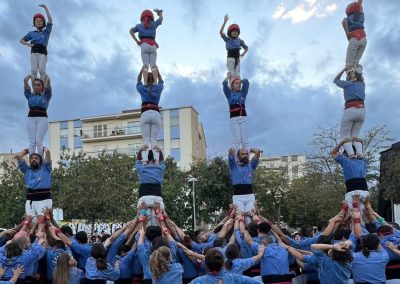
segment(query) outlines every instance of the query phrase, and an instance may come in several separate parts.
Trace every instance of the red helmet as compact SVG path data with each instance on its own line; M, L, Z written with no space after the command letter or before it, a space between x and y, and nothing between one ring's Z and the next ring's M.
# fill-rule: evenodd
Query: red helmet
M148 10L144 10L141 14L140 20L143 21L144 16L145 17L149 17L153 20L154 20L154 16L152 12L153 11Z
M352 3L347 6L345 11L347 15L350 15L354 13L360 13L362 9L362 5L358 2L354 2Z
M46 20L43 14L39 13L36 13L33 17L33 25L35 25L35 19L37 18L41 18L43 21L44 26L46 26Z
M236 30L236 32L237 30L239 35L240 33L240 29L239 25L235 24L231 24L228 28L227 33L229 37L231 33L231 32Z

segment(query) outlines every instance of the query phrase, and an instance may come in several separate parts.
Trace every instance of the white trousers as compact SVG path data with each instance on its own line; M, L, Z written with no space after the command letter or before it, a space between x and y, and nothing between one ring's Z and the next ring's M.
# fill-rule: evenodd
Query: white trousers
M231 75L232 76L236 77L240 77L240 59L238 62L235 68L235 58L231 58L229 57L228 56L226 66L227 64L228 71Z
M39 77L37 75L38 71L40 75L40 79L42 79L43 81L46 76L46 69L47 57L45 54L35 53L31 53L31 58L30 56L31 64L31 77L35 79Z
M29 140L29 152L30 154L34 153L38 153L39 154L43 157L43 141L48 129L48 118L46 117L28 117L27 120L27 129Z
M157 52L157 48L155 45L151 45L147 43L142 43L140 46L141 50L141 54L143 65L150 65L150 68L156 67Z
M44 199L46 200L38 201L33 201L27 200L25 204L25 207L26 215L31 215L29 216L35 217L39 216L44 215L43 210L47 208L52 208L53 203L52 199Z
M353 68L358 72L361 73L359 67L359 63L364 52L366 48L367 43L367 39L365 38L358 40L355 38L350 38L348 46L346 56L346 69Z
M247 117L245 116L238 116L236 117L230 118L230 126L233 137L233 141L234 147L236 151L240 149L241 148L245 148L249 149L249 143L247 131Z
M356 108L352 107L344 110L340 125L340 131L339 129L341 140L345 138L351 138L358 137L361 128L365 120L366 113L365 108ZM358 154L362 154L362 146L361 142L346 142L343 146L346 151L348 155L353 155L354 151L352 147L353 143L355 147Z
M143 201L149 207L147 210L147 215L150 216L150 217L147 222L148 227L150 225L154 226L158 225L157 218L157 217L153 209L155 203L159 203L161 209L164 209L165 207L163 200L163 198L159 196L150 195L146 196L143 196L139 198L137 207L140 207Z
M148 145L149 149L153 149L157 144L157 139L160 131L162 127L162 121L161 114L154 110L147 110L141 114L141 119L140 123L143 140L143 144ZM147 162L148 159L148 150L142 152L142 159ZM159 151L153 151L154 159L159 160Z
M256 200L255 199L255 195L253 194L246 194L244 195L233 195L233 204L237 206L239 210L240 211L244 212L248 212L254 209ZM246 216L245 219L245 223L247 224L251 222L251 218Z

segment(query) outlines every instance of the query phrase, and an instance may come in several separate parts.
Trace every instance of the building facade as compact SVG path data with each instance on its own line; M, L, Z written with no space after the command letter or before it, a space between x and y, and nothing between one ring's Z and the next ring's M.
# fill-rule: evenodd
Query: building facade
M134 109L115 114L89 117L59 121L50 122L49 127L49 136L50 148L54 162L59 160L64 151L73 152L83 152L90 156L96 156L103 151L110 152L115 151L129 155L135 155L142 145L142 136L140 126L140 109ZM158 140L158 145L163 151L165 157L169 156L173 157L180 167L188 167L196 159L206 159L206 142L203 128L198 119L198 112L192 107L180 107L182 108L161 109L163 124Z
M286 156L268 157L262 156L260 159L260 165L268 169L273 170L277 170L283 168L287 168L287 173L289 180L294 180L292 179L300 178L304 176L304 171L306 160L306 155L292 155L290 156Z

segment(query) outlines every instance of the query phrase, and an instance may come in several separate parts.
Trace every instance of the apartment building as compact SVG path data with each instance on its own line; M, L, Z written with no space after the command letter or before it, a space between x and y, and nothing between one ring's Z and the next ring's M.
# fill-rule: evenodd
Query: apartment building
M306 155L292 155L290 156L265 157L262 156L260 159L260 165L268 169L276 170L282 168L287 168L287 173L289 180L291 180L305 176L304 175L304 168L306 160Z

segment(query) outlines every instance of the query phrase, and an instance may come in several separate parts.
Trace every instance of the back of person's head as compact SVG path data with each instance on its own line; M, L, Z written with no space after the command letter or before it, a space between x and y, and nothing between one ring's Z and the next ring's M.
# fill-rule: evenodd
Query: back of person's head
M314 228L310 225L306 224L301 227L300 234L304 237L312 237L314 232L313 229Z
M62 240L55 240L53 244L53 249L60 249L64 250L66 249L65 244Z
M208 250L205 256L205 263L209 271L213 273L215 275L221 270L224 264L224 259L222 253L215 249L212 249Z
M107 264L106 259L107 253L105 248L103 244L99 243L95 243L92 248L91 251L91 255L96 261L96 266L98 270L104 270L107 268Z
M258 236L258 232L259 226L258 224L254 222L250 222L247 227L248 233L249 233L252 238L253 236L253 238Z
M259 233L268 234L271 230L271 226L266 222L262 222L258 225Z
M158 237L162 236L162 232L160 227L158 226L150 226L146 228L146 230L145 235L147 239L151 242L157 237Z
M290 231L286 228L281 228L282 233L287 236L291 237L291 235Z
M6 245L5 248L5 255L7 258L11 258L16 256L20 256L22 254L23 250L17 242L13 241L12 242Z
M124 243L120 245L117 250L117 255L122 256L126 255L130 250L132 248Z
M84 231L80 231L76 233L75 237L78 242L82 244L86 244L88 241L88 237L86 232Z
M393 228L391 226L387 225L382 225L382 226L378 228L377 232L379 236L384 236L388 235L393 234Z
M13 241L14 242L18 244L21 248L23 250L28 249L30 246L31 245L31 241L29 237L23 236L22 237L14 238Z
M221 248L225 247L226 243L226 241L224 237L216 237L213 243L214 248L215 247L221 247Z
M188 230L184 231L185 235L189 236L189 238L193 241L197 240L196 239L195 232L191 230Z
M65 225L60 228L60 229L62 233L68 237L72 237L73 236L73 232L71 227L67 225Z
M227 260L225 264L225 268L229 270L231 270L233 264L232 261L237 258L238 258L240 253L239 248L236 244L229 244L225 252L225 256L227 257Z
M168 246L168 241L165 237L161 236L154 238L152 242L152 246L151 250L152 252L163 246L169 247Z
M361 240L361 248L363 255L367 257L369 256L371 251L375 251L378 249L380 242L378 236L370 233L370 234L363 236Z
M262 240L261 238L260 244L264 245L265 246L266 246L270 244L274 243L274 240L269 236L264 237Z
M334 235L334 240L339 240L339 241L343 240L347 240L349 237L351 233L351 230L347 229L340 229L336 231Z
M104 244L105 241L110 237L112 236L109 234L103 234L100 238L100 242Z
M333 243L331 241L331 236L326 235L322 235L318 237L317 242L319 244L329 244Z
M319 232L323 232L323 231L329 224L329 222L325 220L320 220L317 224L317 229Z
M377 233L377 226L373 223L366 223L365 226L366 230L370 233Z
M68 284L69 282L69 276L70 260L70 256L68 253L64 252L65 253L62 253L58 256L56 266L54 270L53 282L51 283L56 284Z
M157 249L153 251L150 257L149 264L152 275L154 277L157 279L161 278L162 274L168 271L168 265L171 263L172 259L170 249L166 246L162 246Z
M352 251L351 253L350 249L345 249L342 251L332 250L332 259L343 265L346 264L351 263L353 260Z

